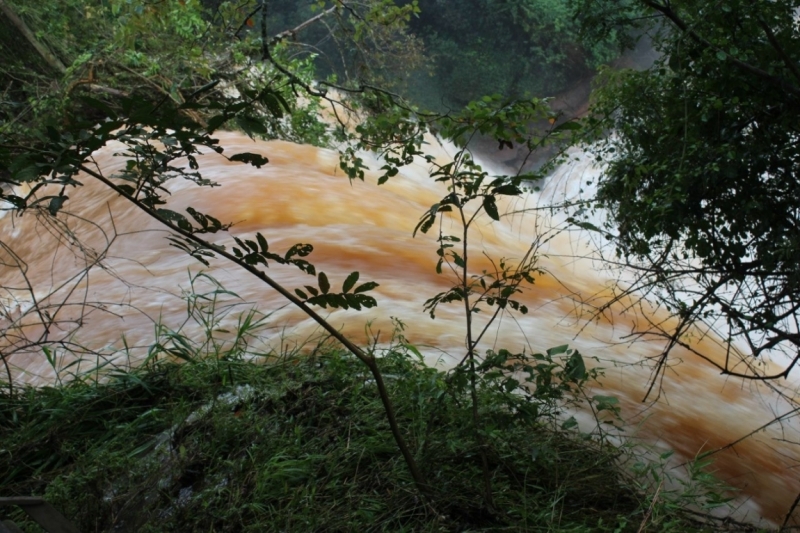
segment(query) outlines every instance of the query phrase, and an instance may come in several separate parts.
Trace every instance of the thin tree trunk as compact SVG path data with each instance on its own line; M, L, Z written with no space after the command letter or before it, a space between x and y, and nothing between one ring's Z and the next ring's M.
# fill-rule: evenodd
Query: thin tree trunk
M60 74L65 73L66 68L62 62L43 44L38 40L34 34L20 17L16 13L11 6L7 4L4 0L0 0L0 11L28 41L42 58L49 66Z

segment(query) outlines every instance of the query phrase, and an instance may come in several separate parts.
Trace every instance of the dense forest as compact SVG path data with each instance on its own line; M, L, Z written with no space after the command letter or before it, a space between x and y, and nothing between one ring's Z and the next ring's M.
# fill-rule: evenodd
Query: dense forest
M303 2L252 0L0 0L0 201L4 224L24 215L65 230L62 242L86 252L63 218L90 183L109 191L169 231L169 244L205 266L221 261L262 282L319 325L329 339L310 349L270 355L254 365L248 343L260 326L253 313L240 319L233 344L215 344L214 301L230 287L186 295L189 319L202 321L204 337L156 337L138 368L99 364L90 372L57 374L55 386L33 387L15 379L14 356L35 354L56 368L56 353L100 355L71 342L82 321L62 321L60 307L39 299L12 241L1 242L3 275L16 269L25 283L2 286L0 430L0 496L43 496L83 531L755 531L754 527L723 518L736 492L714 478L712 462L700 453L679 476L666 469L672 452L616 447L615 429L624 425L618 398L586 392L602 372L567 344L531 353L498 347L479 352L479 343L498 315L529 313L521 292L544 275L535 247L514 265L498 256L492 272L481 271L472 249L476 226L504 220L503 202L529 194L579 145L605 166L591 196L548 206L569 228L602 239L605 268L622 273L609 301L596 305L596 318L621 303L651 301L671 318L646 324L633 336L662 339L665 347L653 360L648 397L669 373L673 350L684 349L730 378L764 383L790 409L761 424L789 423L797 409L789 377L799 359L800 239L797 171L800 80L800 34L794 17L800 2L612 0L319 0ZM271 162L259 149L230 154L218 140L222 130L236 130L252 139L292 141L337 151L340 171L352 181L392 182L421 160L448 192L422 215L412 233L433 235L438 246L434 270L451 274L452 286L426 300L424 313L462 308L465 338L461 361L448 371L429 367L398 321L388 350L358 345L325 317L328 310L371 310L378 285L354 271L343 279L329 279L305 242L277 252L267 228L219 242L233 223L192 208L174 209L169 198L176 180L211 189L218 184L203 176L202 154L216 152L231 164L260 169ZM476 138L517 152L515 174L495 175L482 168L472 152ZM557 98L593 80L592 104L575 117L559 108ZM654 48L655 63L645 70L625 69L619 59L641 41ZM118 173L106 173L92 157L109 146L128 161ZM6 529L38 527L19 508L0 507ZM270 273L276 267L300 270L311 282L287 288ZM798 500L763 518L789 531ZM455 146L450 163L436 158L428 140L431 133ZM728 355L722 360L705 351L696 338L716 338ZM595 425L587 430L566 414L578 408L590 413ZM16 318L22 292L33 296L21 318Z

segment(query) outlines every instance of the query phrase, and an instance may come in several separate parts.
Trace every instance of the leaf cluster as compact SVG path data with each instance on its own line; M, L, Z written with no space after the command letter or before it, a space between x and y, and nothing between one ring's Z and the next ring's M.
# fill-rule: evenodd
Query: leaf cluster
M643 72L607 72L600 82L596 108L599 132L614 131L600 143L598 154L608 165L599 186L597 199L610 213L610 223L620 255L639 266L644 282L666 287L670 306L690 321L705 319L724 335L742 339L753 356L777 347L792 354L798 345L795 320L800 296L800 249L798 212L800 157L798 134L800 35L795 19L798 2L671 2L641 1L639 6L656 19L656 46L662 56L651 69Z

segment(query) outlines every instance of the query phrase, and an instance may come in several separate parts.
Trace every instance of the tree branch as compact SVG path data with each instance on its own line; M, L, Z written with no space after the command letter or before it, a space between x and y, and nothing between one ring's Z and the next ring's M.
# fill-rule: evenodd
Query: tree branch
M692 29L670 8L669 4L663 5L652 0L640 0L647 6L661 13L670 20L673 24L699 44L707 48L723 53L728 61L740 69L755 75L784 90L796 95L800 95L800 87L794 85L789 83L780 77L774 76L763 70L748 63L743 62L699 35L696 31Z
M4 0L0 0L0 11L16 28L34 48L46 63L60 74L66 73L66 68L57 56L56 56L36 38L34 34L16 13L10 5L6 4Z
M293 28L277 34L270 41L270 46L275 44L290 37L294 37L298 33L307 27L335 11L339 7L335 4L334 6L322 12Z
M786 66L792 73L797 80L800 81L800 70L797 66L786 53L777 40L774 34L767 24L763 20L759 20L759 24L765 32L769 41L781 58Z
M428 486L400 431L393 405L375 357L364 352L305 303L265 273L254 266L244 262L231 253L214 246L190 231L183 230L126 193L106 177L81 163L77 168L96 179L128 200L145 213L176 233L202 247L228 260L249 272L275 290L310 317L368 367L377 386L379 395L384 407L393 437L405 460L416 486L421 493L429 494Z

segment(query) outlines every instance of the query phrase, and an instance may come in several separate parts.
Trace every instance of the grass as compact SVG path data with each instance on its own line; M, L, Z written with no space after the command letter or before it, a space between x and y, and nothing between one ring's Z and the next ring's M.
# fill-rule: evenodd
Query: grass
M296 353L254 361L247 347L261 323L252 313L243 314L233 339L222 342L215 338L219 323L214 291L188 297L190 319L204 325L206 337L194 340L163 328L147 363L137 369L80 377L54 387L6 389L0 396L0 481L3 495L42 495L84 532L296 532L406 531L677 532L723 531L722 526L683 509L680 497L648 495L648 485L619 466L631 460L626 453L565 423L558 410L579 391L565 383L563 371L575 372L554 354L571 354L562 350L531 357L527 382L536 384L525 389L501 369L512 359L519 364L519 355L493 354L480 370L481 438L489 459L494 506L486 507L480 449L476 442L467 382L462 371L446 373L426 366L398 333L395 344L380 360L406 438L431 487L427 496L418 493L392 438L372 377L360 362L331 345L318 345L312 353ZM41 532L18 511L8 515L27 532ZM173 351L181 345L181 364L163 355ZM743 526L729 526L726 531L747 529Z

